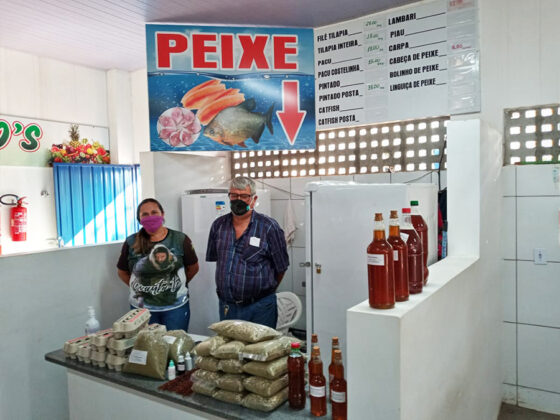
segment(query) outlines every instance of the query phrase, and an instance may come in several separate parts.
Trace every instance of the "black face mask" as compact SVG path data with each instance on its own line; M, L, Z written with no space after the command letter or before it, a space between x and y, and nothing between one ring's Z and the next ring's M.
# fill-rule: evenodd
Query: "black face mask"
M241 216L245 214L249 211L250 207L245 201L238 199L230 201L230 207L234 215Z

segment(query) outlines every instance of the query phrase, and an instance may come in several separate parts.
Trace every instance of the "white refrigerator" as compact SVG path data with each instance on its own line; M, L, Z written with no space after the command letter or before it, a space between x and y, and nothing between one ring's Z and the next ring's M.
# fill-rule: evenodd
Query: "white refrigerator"
M200 270L189 284L189 298L191 314L188 333L203 335L209 335L208 326L213 323L219 321L218 308L218 301L215 283L215 263L205 261L208 236L211 226L215 219L230 212L228 193L227 189L186 190L181 196L182 218L182 229L192 241L199 260ZM270 190L257 190L258 197L255 210L266 215L271 215Z
M366 254L366 249L373 238L374 213L382 212L388 234L389 210L398 210L400 216L402 207L409 207L410 200L418 200L420 212L428 224L429 242L428 266L437 260L437 187L432 184L359 184L351 182L326 182L310 182L305 189L309 193L306 197L306 269L307 339L310 343L311 333L317 333L324 363L328 365L330 361L331 337L339 336L344 359L346 363L346 310L368 298L368 288Z

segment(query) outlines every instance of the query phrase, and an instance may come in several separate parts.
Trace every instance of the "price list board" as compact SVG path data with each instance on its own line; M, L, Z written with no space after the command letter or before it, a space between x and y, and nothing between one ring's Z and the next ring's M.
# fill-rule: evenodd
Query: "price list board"
M457 39L466 35L470 42L477 27L471 23L476 15L472 10L451 11L455 18L449 19L449 2L441 0L412 7L368 16L315 30L316 86L316 106L317 130L381 122L450 114L451 92L465 92L465 88L450 90L448 72L448 45L459 45ZM472 80L468 80L469 107L463 107L457 96L453 96L453 113L477 111L472 100L478 84L472 89ZM471 66L459 73L478 80L478 71L472 71L473 65L478 70L478 61L473 62ZM460 30L449 31L449 22L458 23ZM466 60L453 60L465 64ZM469 48L474 48L473 43L469 42ZM464 76L460 83L466 83Z

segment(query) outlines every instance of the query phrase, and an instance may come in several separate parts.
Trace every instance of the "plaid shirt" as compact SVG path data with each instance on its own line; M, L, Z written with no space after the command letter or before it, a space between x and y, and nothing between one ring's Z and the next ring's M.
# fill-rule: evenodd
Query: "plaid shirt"
M276 275L285 272L289 265L289 259L283 231L275 220L253 210L251 216L251 220L245 232L236 240L233 223L233 215L230 213L215 220L210 230L206 257L206 261L217 261L216 272L216 279L217 293L220 299L229 303L249 304L273 293L278 285Z

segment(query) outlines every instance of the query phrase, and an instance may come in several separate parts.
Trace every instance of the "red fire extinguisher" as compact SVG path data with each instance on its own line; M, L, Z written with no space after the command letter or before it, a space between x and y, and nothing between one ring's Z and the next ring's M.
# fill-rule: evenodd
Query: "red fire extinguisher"
M11 208L10 224L12 241L25 241L27 234L27 209L22 205L28 204L22 200L27 197L22 197L17 199L17 204Z
M16 206L11 209L11 222L10 222L13 238L14 226L14 221L13 223L14 216L14 211L16 208L20 208L24 210L23 219L21 219L21 213L17 211L15 215L18 220L17 227L18 225L18 233L16 236L22 239L13 239L21 241L26 239L26 220L27 216L26 213L26 209L22 207L24 197L20 200L18 196L14 194L5 194L0 196L0 204L8 206ZM23 237L19 230L22 220L24 224ZM12 202L6 202L5 199L12 196ZM1 249L1 231L0 234L0 256L2 252Z

